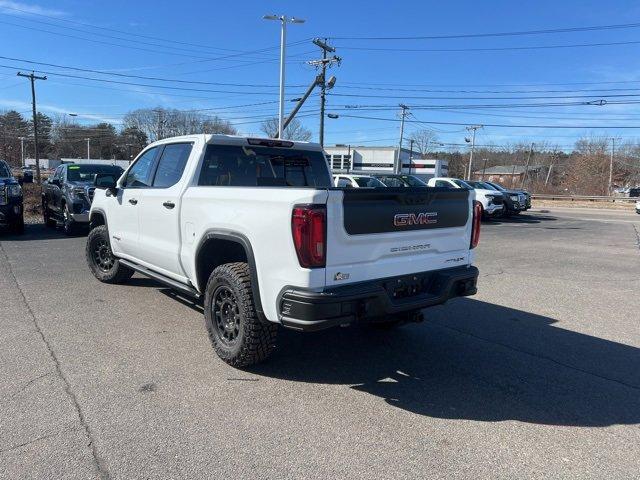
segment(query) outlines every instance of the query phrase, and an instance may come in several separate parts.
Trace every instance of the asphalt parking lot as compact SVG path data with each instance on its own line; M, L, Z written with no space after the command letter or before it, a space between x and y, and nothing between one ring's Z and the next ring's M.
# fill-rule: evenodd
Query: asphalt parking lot
M485 222L476 262L481 272L478 295L426 311L428 321L389 332L342 328L311 334L281 331L278 351L268 362L249 371L236 371L218 360L207 339L199 306L178 298L155 282L137 276L124 286L101 285L90 273L84 259L84 237L67 238L40 225L29 225L25 237L0 237L0 478L488 478L637 478L640 464L640 214L552 208L512 220Z

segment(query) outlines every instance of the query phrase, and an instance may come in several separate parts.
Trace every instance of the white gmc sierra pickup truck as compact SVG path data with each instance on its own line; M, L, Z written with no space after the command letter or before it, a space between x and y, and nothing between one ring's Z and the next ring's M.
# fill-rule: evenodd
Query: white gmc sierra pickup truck
M216 353L231 366L244 367L265 359L274 348L278 325L304 331L362 322L393 324L422 318L421 310L455 297L475 294L478 269L472 265L473 249L478 242L481 210L472 190L453 188L377 188L341 189L334 186L321 146L310 143L219 135L192 135L161 140L146 147L118 180L96 174L95 193L90 212L90 229L85 252L89 267L100 282L123 283L136 271L196 298L203 297L206 327Z

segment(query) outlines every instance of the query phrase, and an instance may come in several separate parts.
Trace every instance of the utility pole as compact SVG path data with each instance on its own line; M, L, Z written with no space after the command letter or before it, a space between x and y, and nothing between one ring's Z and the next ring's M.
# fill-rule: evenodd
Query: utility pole
M286 41L286 31L287 23L300 24L304 23L305 19L300 19L293 17L288 17L285 15L264 15L263 19L268 20L281 21L281 33L280 56L280 74L279 97L279 121L278 136L277 138L282 139L284 130L284 103L285 81L285 63Z
M325 116L326 90L332 88L335 83L335 77L330 78L328 85L326 81L326 69L335 63L340 63L341 58L334 55L334 56L328 59L328 53L334 53L336 49L327 43L327 37L323 41L316 37L312 42L322 50L322 59L308 62L308 64L321 68L321 72L318 76L318 84L320 87L320 114L319 137L319 142L322 147L324 144L324 126Z
M521 189L524 189L525 184L528 172L528 170L532 153L534 147L534 143L532 141L529 151L525 167L525 170L523 174L521 186Z
M401 152L402 150L403 138L405 118L407 114L408 106L404 104L400 104L399 106L401 109L401 120L400 135L398 152L397 157L395 163L394 174L400 174L402 170Z
M37 123L36 103L35 84L35 80L45 80L48 78L45 76L36 76L32 70L32 74L25 74L21 72L17 72L17 76L29 78L31 83L32 101L33 128L34 132L34 152L36 167L36 173L37 183L41 185L41 176L39 160L38 142Z
M87 158L89 161L90 157L90 138L86 138L87 146Z
M610 163L608 187L608 195L611 195L612 189L612 183L613 163L615 147L615 138L611 137L612 144L610 158Z
M474 125L466 127L466 131L473 131L472 138L470 155L468 167L467 180L471 179L472 166L473 162L473 157L475 146L475 139L477 130L484 127L481 125Z
M547 186L549 181L551 172L553 167L553 163L551 163L548 170L545 182L545 187Z
M24 143L25 137L19 137L19 139L21 143L21 165L24 166L25 166L24 152Z
M482 179L484 182L485 178L486 167L488 159L483 159L483 164Z

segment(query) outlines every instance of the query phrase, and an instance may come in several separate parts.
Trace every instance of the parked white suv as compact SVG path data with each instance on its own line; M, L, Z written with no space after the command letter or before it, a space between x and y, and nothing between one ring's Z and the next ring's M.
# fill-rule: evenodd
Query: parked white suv
M125 282L136 271L193 297L204 297L205 324L215 351L228 364L243 368L266 358L273 349L278 325L298 330L313 330L359 322L393 322L421 319L423 308L443 303L450 298L475 294L478 270L471 264L480 229L480 208L474 207L472 190L448 188L350 189L335 188L321 147L317 144L219 135L192 135L161 140L146 147L116 183L96 175L96 189L90 212L91 231L86 242L86 257L92 273L103 283Z
M444 177L435 177L428 180L428 186L459 188L469 189L475 191L475 199L482 204L482 215L486 217L498 216L502 214L504 210L504 198L501 192L494 190L480 188L476 188L464 181L456 178Z

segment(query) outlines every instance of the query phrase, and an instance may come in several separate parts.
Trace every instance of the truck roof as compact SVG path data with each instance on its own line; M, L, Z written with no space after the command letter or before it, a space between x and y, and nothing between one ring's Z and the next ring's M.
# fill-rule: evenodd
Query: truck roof
M151 145L159 145L167 143L172 143L178 141L184 141L193 140L198 138L203 139L204 143L211 144L240 145L247 145L247 140L252 139L270 141L277 140L272 138L255 136L234 135L216 134L190 134L192 135L187 135L171 137L156 141ZM284 139L284 141L294 142L292 148L297 148L307 150L322 151L321 147L318 143L312 142L297 141Z

